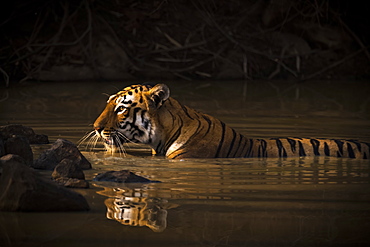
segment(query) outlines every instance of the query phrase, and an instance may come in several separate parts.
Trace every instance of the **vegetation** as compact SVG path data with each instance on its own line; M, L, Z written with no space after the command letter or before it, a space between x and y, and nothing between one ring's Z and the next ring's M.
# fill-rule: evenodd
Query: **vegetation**
M169 79L271 79L292 78L303 80L315 77L330 78L341 76L350 76L365 77L369 75L369 51L362 39L345 24L339 12L329 4L329 0L320 1L310 0L282 0L278 1L254 0L233 0L229 1L205 0L144 0L138 1L132 0L122 1L104 0L56 1L52 0L22 1L13 1L11 10L4 14L0 23L2 37L0 41L0 73L7 85L11 81L37 80L52 81L76 80Z

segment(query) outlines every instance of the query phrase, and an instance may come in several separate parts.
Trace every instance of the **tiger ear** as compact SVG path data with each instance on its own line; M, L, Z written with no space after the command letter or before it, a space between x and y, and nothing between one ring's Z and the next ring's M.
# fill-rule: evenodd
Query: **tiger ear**
M155 107L159 108L163 103L165 101L169 98L170 94L170 91L167 85L163 84L158 84L151 88L149 92L150 98Z

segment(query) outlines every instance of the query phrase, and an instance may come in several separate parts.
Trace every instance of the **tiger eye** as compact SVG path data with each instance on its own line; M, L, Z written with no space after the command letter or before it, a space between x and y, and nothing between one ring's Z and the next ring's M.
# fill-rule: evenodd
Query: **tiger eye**
M120 112L125 110L126 109L122 106L120 106L119 108L118 106L117 112Z

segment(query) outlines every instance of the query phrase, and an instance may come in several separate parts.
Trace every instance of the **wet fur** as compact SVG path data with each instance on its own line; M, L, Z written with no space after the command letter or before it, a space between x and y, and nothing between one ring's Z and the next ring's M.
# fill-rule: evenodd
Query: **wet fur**
M101 138L105 143L107 148L118 147L118 151L123 151L123 143L130 142L147 144L151 146L155 154L177 159L186 158L253 157L278 157L301 156L330 156L369 159L370 144L356 141L306 138L287 138L253 139L245 137L221 121L209 115L201 113L180 103L176 100L170 97L170 92L167 86L163 84L158 84L154 86L142 85L133 85L124 89L116 94L110 97L105 108L94 124L95 132L94 136Z

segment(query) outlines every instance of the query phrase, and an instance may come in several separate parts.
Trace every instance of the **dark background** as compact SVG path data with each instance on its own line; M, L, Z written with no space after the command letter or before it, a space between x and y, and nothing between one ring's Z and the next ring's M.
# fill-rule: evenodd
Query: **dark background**
M175 1L163 0L123 1L105 0L55 1L25 1L17 0L7 3L6 7L1 8L0 21L0 70L2 85L30 80L45 81L124 80L128 79L161 80L183 80L278 79L308 80L313 78L328 79L369 79L370 56L368 50L370 38L368 13L370 9L365 1L267 0L236 0L228 1L206 0Z

